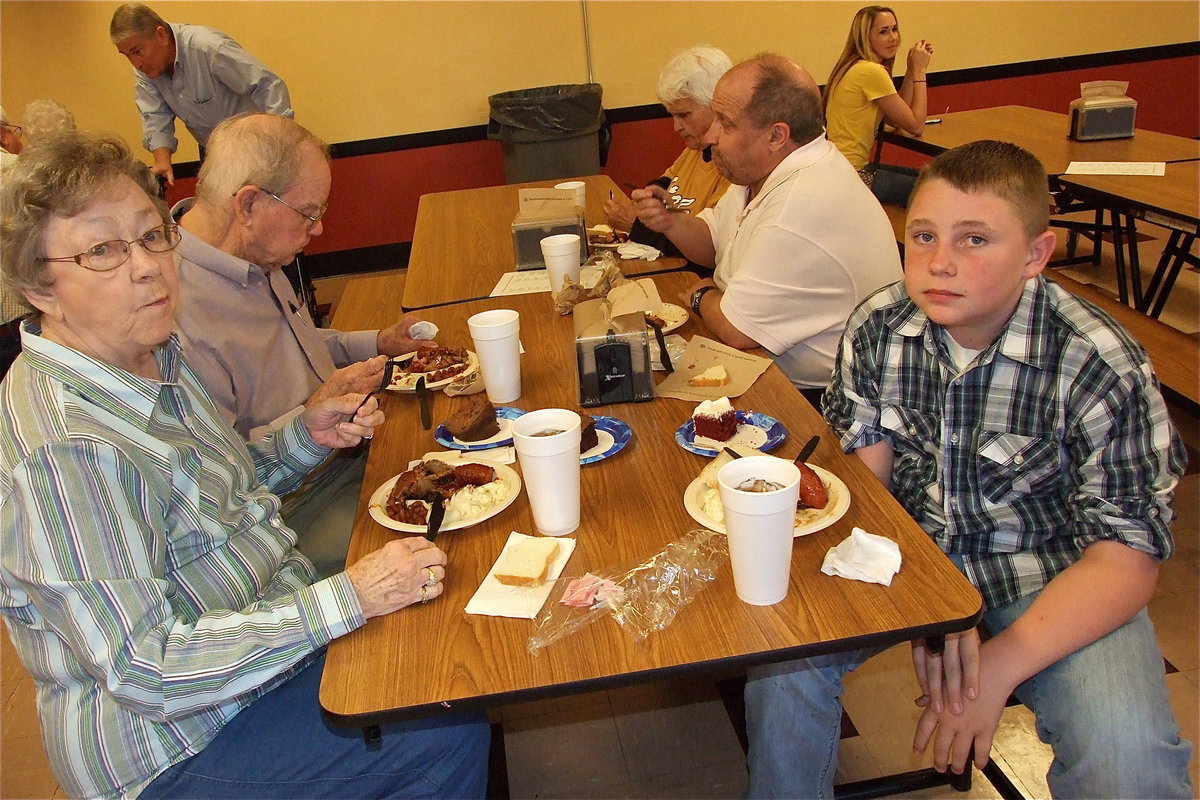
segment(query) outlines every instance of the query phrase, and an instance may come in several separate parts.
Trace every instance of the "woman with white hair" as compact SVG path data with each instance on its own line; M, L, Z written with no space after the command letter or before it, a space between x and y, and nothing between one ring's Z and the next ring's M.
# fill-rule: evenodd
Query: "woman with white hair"
M64 106L51 98L40 98L29 102L23 109L22 116L24 131L28 141L33 142L48 134L76 130L76 124L72 113Z
M729 181L720 175L711 162L711 154L702 139L715 118L711 106L714 89L719 79L732 66L729 57L720 49L706 45L693 47L676 54L660 72L657 87L658 98L671 116L674 130L684 141L685 149L660 179L653 180L668 191L676 208L687 213L696 213L717 203L729 185ZM606 201L605 210L610 226L630 233L631 240L656 247L666 255L677 256L679 252L666 236L648 229L637 220L634 206L621 197Z

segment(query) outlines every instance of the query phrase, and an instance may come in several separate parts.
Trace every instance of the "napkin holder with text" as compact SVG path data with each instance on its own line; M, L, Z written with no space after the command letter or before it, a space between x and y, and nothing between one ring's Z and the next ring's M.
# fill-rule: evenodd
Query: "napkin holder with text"
M1129 138L1134 137L1137 101L1125 95L1128 88L1128 81L1091 81L1080 84L1081 96L1070 103L1070 139L1081 141Z
M612 403L651 400L655 396L651 368L649 342L644 313L640 311L612 316L612 305L604 298L577 303L573 312L581 406L587 407Z
M540 243L542 239L557 234L578 234L581 244L581 263L587 259L587 239L586 228L582 212L574 203L574 190L545 189L519 189L519 210L512 223L512 234L516 270L543 269L545 265Z

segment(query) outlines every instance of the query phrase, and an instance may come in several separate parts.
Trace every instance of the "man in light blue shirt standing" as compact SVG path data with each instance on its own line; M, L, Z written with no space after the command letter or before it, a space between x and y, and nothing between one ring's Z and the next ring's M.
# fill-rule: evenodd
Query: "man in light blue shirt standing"
M152 171L173 185L172 156L179 144L175 134L175 118L181 119L203 149L213 128L223 120L242 112L257 110L293 118L289 92L283 80L225 34L207 27L184 24L168 24L153 10L139 2L119 5L110 22L110 40L135 68L137 80L135 99L142 118L143 144L154 156Z

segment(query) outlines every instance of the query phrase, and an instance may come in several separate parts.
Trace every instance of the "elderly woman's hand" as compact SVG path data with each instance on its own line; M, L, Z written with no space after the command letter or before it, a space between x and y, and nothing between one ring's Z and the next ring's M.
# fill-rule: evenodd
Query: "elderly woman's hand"
M319 445L333 449L337 449L355 446L363 439L372 438L374 429L384 421L384 416L375 397L368 397L359 409L364 396L356 394L347 394L306 406L301 418L313 440Z
M421 537L394 539L346 569L346 573L354 587L365 617L370 618L386 614L419 601L424 602L440 595L445 590L441 582L445 577L446 554L432 543Z
M633 223L636 218L636 208L632 203L618 197L612 197L605 201L604 211L609 225L614 229L627 232L631 230Z

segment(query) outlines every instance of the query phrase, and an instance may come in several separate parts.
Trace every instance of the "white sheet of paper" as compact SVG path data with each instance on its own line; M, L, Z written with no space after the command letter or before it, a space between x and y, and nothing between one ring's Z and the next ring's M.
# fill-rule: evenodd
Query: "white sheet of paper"
M540 270L518 271L504 273L490 294L492 297L542 292L550 292L550 286L548 274L544 268Z
M1161 176L1165 175L1165 162L1082 162L1072 161L1064 174L1091 175L1140 175Z

